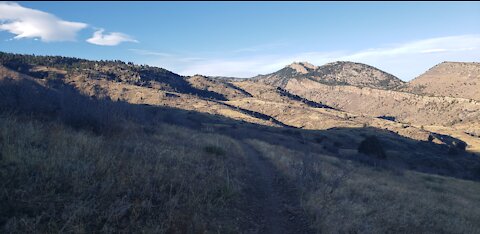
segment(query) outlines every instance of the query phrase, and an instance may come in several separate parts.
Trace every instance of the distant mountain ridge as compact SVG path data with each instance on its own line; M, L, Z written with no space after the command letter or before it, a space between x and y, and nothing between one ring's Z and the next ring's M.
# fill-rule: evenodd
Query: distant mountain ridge
M372 66L366 64L343 61L337 61L320 66L316 66L306 62L296 62L291 64L276 72L265 75L260 75L253 78L253 80L260 81L268 84L282 87L286 86L289 80L294 79L309 79L323 84L332 85L349 85L363 87L368 87L382 89L391 89L404 84L405 82L390 74Z
M37 81L53 88L63 85L69 85L92 97L106 98L140 104L163 105L229 116L240 119L264 124L267 120L279 118L287 124L299 126L310 126L307 120L303 120L307 107L332 110L374 116L389 116L401 121L427 125L431 124L444 125L460 125L468 127L470 123L479 121L480 112L479 103L454 97L432 98L425 95L416 95L403 90L408 84L387 73L368 65L349 62L336 62L318 66L303 62L289 65L274 73L258 76L250 79L216 78L199 75L191 76L182 76L161 68L118 61L95 61L57 56L37 56L6 53L0 52L0 71L3 65L6 69L31 77ZM255 113L268 114L268 118ZM299 109L291 108L300 105ZM280 112L280 106L285 110ZM316 114L311 117L319 118Z

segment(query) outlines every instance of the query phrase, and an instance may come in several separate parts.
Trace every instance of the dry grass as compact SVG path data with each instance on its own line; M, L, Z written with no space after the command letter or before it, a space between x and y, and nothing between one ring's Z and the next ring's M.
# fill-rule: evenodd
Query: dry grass
M312 215L312 225L318 232L327 233L480 233L480 211L472 207L480 207L480 185L476 182L426 174L410 171L392 171L373 167L323 155L302 153L256 140L251 140L250 143L273 163L277 168L298 185L302 192L302 206Z
M162 125L145 133L143 128L132 124L124 127L127 134L108 136L100 136L84 130L76 130L56 122L50 122L20 119L13 116L1 115L0 120L0 223L4 232L28 233L37 232L47 233L58 232L88 233L95 232L153 232L157 233L174 232L195 232L213 231L226 232L238 229L231 216L236 214L233 206L242 185L237 179L243 170L242 156L238 144L228 137L196 132L169 125ZM208 153L202 149L207 145L222 149L222 155Z

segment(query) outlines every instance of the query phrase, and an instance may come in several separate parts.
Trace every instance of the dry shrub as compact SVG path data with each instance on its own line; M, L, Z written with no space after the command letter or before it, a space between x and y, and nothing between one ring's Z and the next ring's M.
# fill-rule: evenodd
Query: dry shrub
M360 144L358 148L358 152L361 153L368 155L373 156L380 159L384 159L386 158L386 154L384 149L380 141L377 137L373 136L369 136L363 140Z

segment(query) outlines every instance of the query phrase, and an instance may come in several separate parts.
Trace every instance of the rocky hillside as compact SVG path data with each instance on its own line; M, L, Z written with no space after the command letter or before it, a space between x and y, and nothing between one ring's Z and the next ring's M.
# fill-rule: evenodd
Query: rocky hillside
M480 63L452 62L443 62L431 68L423 74L411 81L407 84L399 89L403 91L411 92L419 94L424 94L438 96L446 96L480 100Z
M431 97L389 90L383 90L364 87L346 86L333 86L321 84L310 80L292 80L286 86L286 90L313 101L321 102L325 104L344 111L372 116L391 116L397 121L407 122L419 125L446 125L450 126L470 122L477 122L480 118L480 102L470 100L448 97Z
M338 61L340 62L329 63L322 66L315 66L305 62L293 63L278 71L270 74L258 76L252 79L260 81L273 85L283 87L292 79L307 79L316 81L323 84L332 85L350 85L362 87L367 87L383 89L391 89L403 84L405 82L390 74L368 65L359 63Z

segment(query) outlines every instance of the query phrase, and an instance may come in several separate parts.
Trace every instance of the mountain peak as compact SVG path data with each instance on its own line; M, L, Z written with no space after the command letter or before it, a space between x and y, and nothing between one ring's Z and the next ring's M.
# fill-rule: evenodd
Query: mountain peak
M309 71L317 69L318 67L310 63L306 62L293 62L293 63L287 66L288 67L295 70L297 72L303 74L307 74Z
M367 87L383 89L391 89L403 84L404 82L392 75L372 66L365 64L346 61L336 61L320 66L315 66L306 62L295 62L276 72L255 78L265 81L264 82L282 87L288 83L290 79L307 79L317 81L317 82L329 85L349 85L363 87Z

